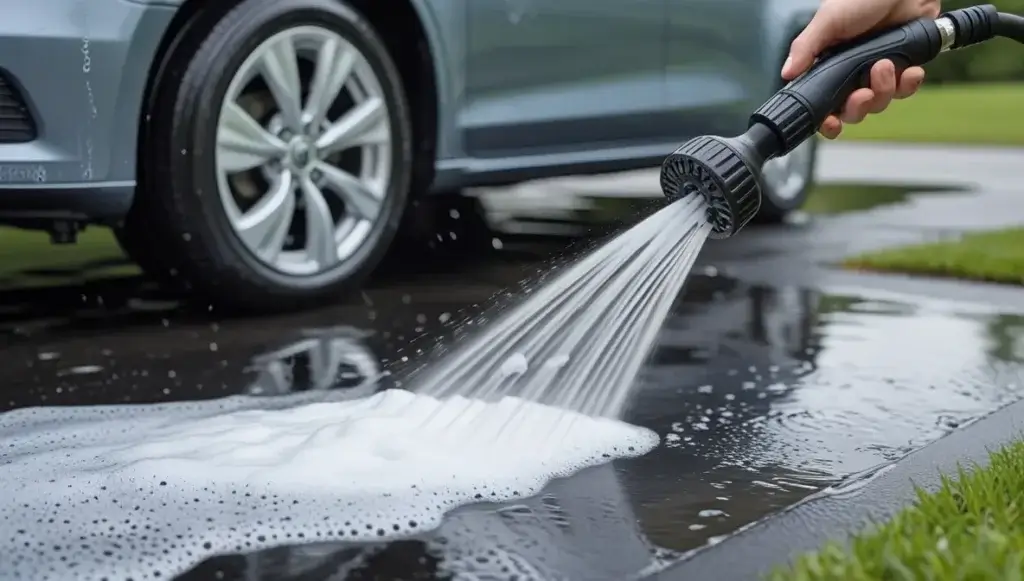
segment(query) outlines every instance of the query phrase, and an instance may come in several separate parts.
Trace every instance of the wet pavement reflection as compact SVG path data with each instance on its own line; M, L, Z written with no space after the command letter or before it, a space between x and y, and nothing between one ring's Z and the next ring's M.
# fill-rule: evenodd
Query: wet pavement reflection
M850 481L931 441L963 423L1017 400L1021 394L1021 360L1015 346L1020 337L1020 317L958 310L941 303L908 303L793 288L747 287L737 282L711 279L711 303L690 298L664 329L659 349L640 384L629 420L653 428L664 436L663 446L638 461L624 473L625 486L638 491L637 508L649 537L663 547L687 550L790 504L816 490Z
M1020 398L1024 353L1024 317L918 299L909 300L847 291L749 285L700 266L662 330L658 347L636 385L626 420L656 430L664 443L647 456L589 470L552 484L542 496L503 506L479 505L455 512L441 529L415 540L367 545L313 544L242 555L210 556L180 580L236 579L441 579L472 572L484 578L621 580L668 563L682 552L702 545L826 487L842 485L970 420ZM221 320L214 314L190 311L141 280L129 278L0 294L0 338L5 380L0 386L0 412L25 407L202 400L242 394L258 397L350 398L401 385L426 354L485 323L493 304L514 304L516 290L537 280L566 245L565 238L495 234L502 242L470 256L451 250L416 261L416 272L396 267L348 304L295 316Z

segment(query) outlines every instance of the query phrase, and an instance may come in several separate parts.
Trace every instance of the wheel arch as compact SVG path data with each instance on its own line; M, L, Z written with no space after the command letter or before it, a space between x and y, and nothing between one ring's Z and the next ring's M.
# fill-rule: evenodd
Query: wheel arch
M438 27L426 0L349 0L350 4L362 13L373 25L390 51L401 76L413 114L413 132L417 166L414 170L415 188L426 189L433 179L439 136L438 121L441 117L440 104L450 102L450 90ZM192 27L209 19L217 20L242 0L211 2L207 0L181 0L175 14L163 29L145 83L138 112L132 163L139 184L143 169L138 163L147 135L148 116L153 104L154 91L179 46L192 42ZM411 37L403 33L414 32Z

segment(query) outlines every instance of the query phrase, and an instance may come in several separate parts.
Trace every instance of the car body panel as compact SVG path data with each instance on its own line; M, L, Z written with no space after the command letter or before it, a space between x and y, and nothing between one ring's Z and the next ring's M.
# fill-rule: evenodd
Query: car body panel
M584 172L599 173L653 165L687 137L702 133L726 133L743 129L748 114L778 85L778 67L788 41L815 10L814 0L410 0L419 17L433 58L438 95L435 191ZM39 138L29 143L0 144L0 220L24 214L104 221L118 218L128 207L135 187L138 128L147 81L162 40L182 0L36 0L6 12L0 24L0 69L7 71L25 96L40 128Z
M463 135L465 155L479 159L598 148L607 145L650 142L656 136L666 137L661 122L668 114L664 83L663 0L489 0L469 2L465 98L453 129Z
M733 134L745 128L750 112L779 87L779 70L789 41L809 20L819 4L816 0L666 0L643 3L626 0L587 3L596 17L593 36L577 44L582 47L607 46L625 54L648 55L650 59L622 59L638 69L621 77L620 86L607 88L598 81L620 71L618 61L609 62L606 69L589 69L589 77L575 69L567 77L543 76L546 69L561 70L558 63L548 64L529 48L545 43L557 49L561 40L579 32L567 32L568 26L549 26L558 33L544 36L545 21L554 22L575 8L574 2L540 2L536 0L476 0L468 21L469 32L456 35L459 41L446 47L451 60L437 64L440 68L466 61L459 84L448 92L461 98L440 102L440 118L449 122L439 125L437 172L433 188L443 190L480 185L498 185L575 173L599 173L653 166L687 138L704 133ZM480 80L484 71L498 70L501 63L514 63L519 79L548 79L547 84L507 90L497 98L495 88ZM610 40L603 37L617 9L627 10L626 22L658 39L657 55L646 40L627 46L622 39L638 38L623 33ZM606 116L590 123L589 140L582 144L572 143L574 136L567 128L590 111L601 108ZM652 61L662 66L662 108L652 90L656 82L639 80ZM485 38L504 34L508 44L498 57L484 58ZM558 107L571 112L550 123ZM494 121L504 113L521 124ZM663 16L656 25L648 19L659 11ZM546 99L555 107L537 107ZM529 29L542 31L527 36ZM631 116L638 110L648 114Z
M36 0L5 11L0 23L0 66L15 82L37 122L39 137L28 143L0 143L0 213L47 211L113 216L126 210L134 186L136 142L142 95L158 43L174 13L174 8L119 0ZM86 187L89 200L75 200L78 187Z
M669 30L667 43L666 83L669 103L679 113L671 127L676 137L702 134L734 134L744 130L750 111L766 98L766 72L758 57L763 51L763 25L760 4L745 0L665 0L669 5Z

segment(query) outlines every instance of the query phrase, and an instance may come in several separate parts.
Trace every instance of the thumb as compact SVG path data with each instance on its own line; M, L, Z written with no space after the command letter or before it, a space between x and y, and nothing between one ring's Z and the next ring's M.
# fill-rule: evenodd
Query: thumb
M834 40L828 31L828 27L819 13L793 41L790 47L790 52L783 66L782 77L787 81L795 78L810 68L819 54Z

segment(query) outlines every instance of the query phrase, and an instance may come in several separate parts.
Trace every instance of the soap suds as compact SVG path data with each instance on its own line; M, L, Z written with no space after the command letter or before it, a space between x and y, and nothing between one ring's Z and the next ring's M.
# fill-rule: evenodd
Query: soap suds
M4 555L4 574L15 578L97 580L106 577L143 579L170 578L212 554L318 541L378 541L415 535L438 527L447 511L479 501L502 501L535 495L551 480L616 458L642 455L658 444L658 437L648 430L614 420L592 417L515 398L486 402L457 397L443 400L390 389L367 398L345 401L272 403L269 398L238 397L196 403L78 408L31 408L0 415L0 555Z

